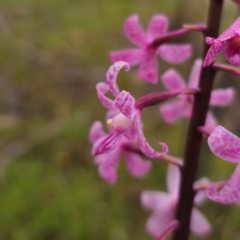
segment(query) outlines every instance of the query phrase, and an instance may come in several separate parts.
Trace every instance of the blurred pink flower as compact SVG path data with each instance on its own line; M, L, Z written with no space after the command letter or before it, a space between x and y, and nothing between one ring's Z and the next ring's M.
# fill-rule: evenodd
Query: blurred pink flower
M162 76L162 82L165 87L170 91L175 91L183 89L188 87L191 88L197 88L199 82L202 63L202 59L197 59L194 64L190 74L188 84L186 84L183 78L176 70L172 69L167 70ZM189 95L180 95L178 100L173 101L168 103L166 103L160 106L159 110L164 120L168 123L172 123L182 117L190 118L192 113L193 96ZM210 105L215 106L225 106L229 104L233 100L235 93L234 88L227 88L225 89L221 89L213 90L211 94ZM217 121L211 112L209 110L207 117L205 127L209 132L218 125Z
M216 186L212 185L208 187L206 192L208 197L213 201L222 203L227 204L239 201L240 197L240 163L239 165L240 159L240 139L236 136L221 126L217 126L210 135L208 139L208 143L210 148L213 153L224 160L238 164L235 170L230 178L219 192Z
M228 28L216 39L210 38L211 37L206 37L206 41L207 43L212 45L208 51L208 52L203 63L204 68L205 67L211 64L215 59L217 55L223 51L225 51L225 55L228 61L232 64L236 66L240 66L240 17L238 17L236 21Z
M159 40L163 37L165 38L164 42L168 41L166 39L172 39L182 35L188 32L188 29L181 29L175 32L167 33L168 25L168 18L163 15L157 15L153 16L151 20L148 28L146 34L143 30L141 26L137 15L131 15L126 21L124 25L124 29L126 37L128 38L130 42L141 48L139 49L128 49L117 51L113 51L109 54L112 62L120 61L126 61L132 66L140 64L138 75L140 79L144 80L151 83L156 84L158 81L158 71L157 54L163 59L168 62L172 64L178 64L183 62L191 56L192 52L192 48L190 44L165 44L161 43L154 44L154 41Z
M147 222L146 226L149 233L156 238L163 234L163 232L170 223L174 221L174 216L178 199L179 194L180 178L180 173L179 168L175 166L170 164L169 167L167 177L167 186L169 193L164 192L160 191L144 191L141 195L141 203L145 208L153 211ZM206 217L195 208L192 209L192 210L190 227L193 233L200 236L206 236L211 232L212 228ZM195 204L200 205L205 201L205 191L199 191L196 195L194 200ZM205 178L199 180L200 182L209 181Z
M137 154L126 150L125 145L132 142L125 137L123 137L118 143L116 147L111 152L103 154L96 156L95 160L95 164L97 164L98 168L99 174L103 179L112 184L116 182L117 178L117 168L120 160L123 155L127 156L126 157L126 165L129 171L133 176L138 177L143 177L150 171L151 167L151 162L142 160L142 158ZM94 144L98 140L107 135L103 130L102 122L97 121L93 123L90 132L90 137L89 135L90 141Z
M120 61L113 64L109 69L106 76L106 83L98 83L96 87L99 99L103 106L107 107L110 111L111 115L108 119L107 122L111 130L109 135L103 136L94 143L92 151L93 155L98 155L112 152L120 143L123 136L130 141L135 142L139 139L140 148L143 154L149 157L154 158L159 158L167 153L168 149L167 145L164 143L160 143L163 149L162 152L157 152L151 148L144 136L142 129L141 114L141 109L137 109L135 106L135 100L129 92L123 91L120 92L116 83L117 75L121 68L125 67L127 71L130 68L128 63ZM104 95L110 90L116 99L112 100Z

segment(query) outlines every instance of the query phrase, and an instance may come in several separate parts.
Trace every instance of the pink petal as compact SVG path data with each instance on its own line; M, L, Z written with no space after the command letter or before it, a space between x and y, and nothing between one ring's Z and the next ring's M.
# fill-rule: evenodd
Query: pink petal
M237 42L237 44L235 43L231 43L233 44L229 44L226 49L225 54L225 55L227 59L232 65L239 66L240 64L240 50Z
M218 122L216 118L214 116L209 110L208 112L206 118L204 129L208 132L210 133L218 126Z
M116 83L117 76L119 72L122 67L126 67L125 68L127 72L130 68L129 64L126 62L120 61L111 65L107 72L106 77L106 81L109 85L109 87L114 96L117 97L120 92Z
M187 106L186 102L184 99L181 99L167 103L164 104L160 106L159 110L161 115L166 123L170 124L178 120L182 115L184 110Z
M95 162L99 165L98 172L99 170L99 174L103 179L112 184L116 182L117 178L117 169L120 158L122 154L122 152L121 148L116 148L111 152L106 154L98 155Z
M234 162L239 162L240 160L240 139L236 136L224 128L220 126L218 126L213 130L208 139L208 143L210 148L214 154L227 161Z
M137 177L144 177L150 170L152 165L150 161L146 161L142 160L142 158L137 154L128 152L126 156L126 163L127 167L131 174Z
M201 70L202 64L202 60L200 59L199 59L195 60L195 61L190 74L188 86L190 88L197 88L198 86L199 81L200 77Z
M166 89L170 90L168 91L173 91L185 89L186 87L186 85L183 78L182 77L175 69L172 68L164 72L161 78L162 82Z
M226 42L222 42L218 41L218 42L213 43L209 50L208 51L205 58L203 63L203 67L205 67L209 65L215 60L216 56L224 50L227 44Z
M159 158L168 153L168 148L166 144L161 142L159 143L162 147L163 148L162 152L158 152L151 148L151 147L148 143L144 136L142 129L142 126L140 112L137 112L136 117L138 133L139 133L139 140L141 151L147 156L151 158Z
M127 138L133 142L136 142L138 138L138 132L136 124L136 121L133 121L131 125L125 130L124 135Z
M101 82L96 85L97 93L99 99L102 105L106 107L107 108L111 109L113 106L113 101L104 95L109 91L109 87L108 84Z
M168 190L172 197L176 199L178 198L178 194L180 185L180 171L178 167L172 164L169 164L167 176L167 186Z
M235 97L235 89L231 87L224 89L220 89L214 90L212 91L210 100L210 104L216 106L225 106L232 102L234 97Z
M192 54L192 46L189 44L164 44L160 46L157 51L161 58L167 62L173 64L178 64L183 62L190 58Z
M114 102L114 107L120 111L123 114L130 119L133 120L134 114L135 114L135 110L134 106L135 104L135 100L131 95L129 92L123 91L121 92L120 92Z
M164 15L154 15L151 20L147 31L147 35L150 40L155 40L155 39L160 37L166 33L168 28L168 18Z
M131 42L136 45L141 47L145 47L147 44L147 40L146 35L143 30L139 22L139 19L137 15L131 15L126 21L124 25L124 31L126 36L130 41Z
M110 134L97 140L93 146L92 153L94 155L98 155L111 152L119 143L121 138L123 134L123 131L114 130L111 134Z
M240 28L240 17L238 17L233 24L224 31L218 38L218 40L224 41L229 39L235 36L236 32L236 30Z
M143 191L141 195L141 205L145 208L149 210L164 210L169 204L173 200L172 196L167 193L159 191Z
M95 143L96 141L102 137L106 136L106 134L103 130L103 127L101 122L100 121L96 121L92 124L89 135L89 140L90 138L91 143Z
M191 218L190 227L193 233L199 236L206 236L210 234L212 230L211 224L209 222L204 215L195 208L192 209Z
M160 211L156 211L152 213L152 214L147 221L146 228L147 226L147 231L153 236L157 238L162 235L165 231L166 228L173 218L175 209L170 205L169 206L164 209L163 209Z
M141 61L138 73L139 78L145 81L150 83L155 84L158 82L158 65L155 53L155 51L150 50L146 50L144 53L142 61Z
M213 201L218 202L225 204L229 204L236 201L236 200L240 198L240 164L238 164L234 172L228 181L224 186L218 193L217 188L215 185L211 185L211 186L207 188L206 193L208 197L209 198Z
M168 235L172 232L179 226L179 222L176 220L174 219L168 223L160 235L161 236L158 236L157 240L165 240Z
M197 192L194 198L194 203L197 205L201 205L205 202L207 198L205 190L201 190ZM198 188L199 187L208 185L210 182L208 178L204 177L201 178L194 183L194 188Z
M124 49L126 50L114 51L110 52L110 58L113 63L119 61L123 61L127 62L132 66L139 64L142 59L143 55L143 50L139 49Z

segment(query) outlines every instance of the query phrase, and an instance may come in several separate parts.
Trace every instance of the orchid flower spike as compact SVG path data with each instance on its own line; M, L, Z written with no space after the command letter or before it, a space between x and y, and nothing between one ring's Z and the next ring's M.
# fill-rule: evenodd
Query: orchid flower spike
M194 64L191 71L189 79L188 84L186 84L182 76L174 69L170 69L165 72L162 76L162 82L165 87L170 91L176 91L187 87L192 88L197 88L199 83L201 67L202 65L202 59L197 59ZM165 121L170 124L176 121L182 117L190 118L192 114L192 109L194 97L190 95L180 95L178 100L177 100L161 105L159 109L160 113ZM229 104L233 100L235 93L234 88L227 88L225 89L218 89L212 91L210 101L210 105L215 106L225 106ZM218 125L216 119L210 111L209 111L207 115L205 126L205 130L211 131Z
M117 168L122 155L126 155L126 164L127 168L132 175L136 177L143 177L150 171L151 167L151 161L145 161L137 154L126 150L125 145L132 143L124 136L118 143L114 150L108 153L102 154L95 157L95 163L98 167L99 175L105 180L111 184L115 183L117 179ZM90 140L93 144L101 138L106 136L107 134L103 131L103 127L101 122L97 121L92 124L89 136ZM109 115L112 113L108 114Z
M203 63L203 67L209 66L215 59L218 54L224 51L225 51L225 55L227 59L232 65L239 66L240 64L240 17L238 17L235 22L220 35L217 39L212 39L214 38L207 37L206 40L207 43L212 45L208 51L208 52Z
M167 33L168 25L168 18L164 15L157 15L153 16L151 20L148 28L146 34L143 30L139 22L139 19L137 15L131 15L126 21L124 25L124 29L126 37L128 38L130 42L141 48L133 48L117 51L112 51L110 54L110 58L112 62L120 61L126 61L132 66L140 64L138 74L139 78L147 82L154 84L158 83L158 65L156 56L158 55L164 60L172 64L178 64L183 62L191 56L192 52L192 48L190 44L162 44L165 42L189 32L189 29L181 29L175 32Z
M225 204L236 202L240 199L240 139L236 136L221 126L217 126L210 135L208 139L208 143L211 150L215 155L229 162L238 163L237 167L230 178L222 188L219 192L218 187L214 185L209 186L206 191L207 195L212 201L219 202Z
M167 177L167 186L169 193L164 192L160 191L144 191L141 195L141 203L143 207L149 210L152 210L152 213L147 222L146 226L147 230L153 237L157 238L162 235L167 226L174 220L174 215L179 195L180 179L180 173L179 168L173 165L169 164L168 172ZM192 210L190 227L193 233L200 236L206 236L211 232L212 228L205 216L201 213L194 207ZM206 196L204 191L198 191L193 202L197 205L202 204L205 200ZM201 182L206 180L206 178L198 180Z
M135 142L139 139L140 148L143 154L149 157L154 158L160 158L168 152L168 146L164 143L159 143L162 147L162 152L158 152L151 148L144 136L142 129L141 114L141 109L135 107L135 100L129 92L123 91L120 92L116 83L117 75L121 68L125 67L127 71L130 68L128 63L120 61L113 64L109 69L107 73L106 79L107 83L98 83L96 87L99 99L103 106L104 106L110 110L112 116L108 118L107 123L111 130L111 132L109 135L103 136L94 143L92 151L93 155L98 155L102 154L109 153L115 149L119 144L122 137L126 138L130 141ZM110 90L116 99L112 100L104 95Z

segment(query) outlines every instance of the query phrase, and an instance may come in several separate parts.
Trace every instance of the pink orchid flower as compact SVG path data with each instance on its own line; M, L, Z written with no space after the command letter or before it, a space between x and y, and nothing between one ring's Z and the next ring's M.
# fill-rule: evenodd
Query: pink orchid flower
M179 195L180 177L180 173L179 168L171 164L169 166L167 177L167 186L169 193L164 192L160 191L143 191L141 198L141 204L147 209L153 211L147 222L146 226L147 230L153 237L158 238L166 227L174 221L174 216ZM205 236L209 234L212 229L210 224L206 218L195 208L193 208L192 211L190 227L193 233L200 236ZM194 201L196 205L202 204L205 200L205 191L199 191L196 195ZM206 178L198 180L201 182L208 181Z
M192 52L192 48L190 44L169 44L157 43L157 41L161 41L161 37L162 38L166 39L161 42L166 42L168 39L172 39L182 35L188 32L188 29L181 29L178 31L170 33L167 33L168 25L168 18L163 15L157 15L153 16L151 20L148 28L146 34L143 30L141 26L137 15L131 15L126 21L124 25L124 29L126 37L128 38L130 42L141 48L139 49L127 49L118 51L114 51L110 53L110 57L112 62L120 61L126 61L132 66L140 64L138 75L140 79L144 80L151 83L156 84L158 80L158 65L156 56L159 55L163 59L168 62L172 64L178 64L183 62L191 56Z
M125 145L131 143L126 137L123 137L118 143L114 150L108 153L103 154L96 156L95 160L95 164L97 164L98 168L99 174L103 179L112 184L116 182L117 178L117 168L122 155L126 155L126 165L129 171L133 176L138 177L143 177L150 171L151 167L151 162L142 160L142 158L137 154L126 150ZM93 123L90 132L90 141L94 144L98 140L103 137L107 135L103 130L102 122L97 121Z
M162 82L165 87L170 91L174 91L186 88L187 87L193 88L197 88L199 82L202 63L202 59L197 59L194 64L190 74L188 84L186 84L183 78L176 70L172 69L167 70L162 76ZM192 113L193 96L187 95L180 95L178 100L163 104L159 109L162 116L165 121L170 124L176 121L182 117L190 118ZM213 90L211 94L210 105L215 106L225 106L229 104L233 100L235 93L234 88L227 88L225 89L221 89ZM210 111L209 111L207 115L206 124L205 128L210 131L218 125L216 119Z
M232 64L236 66L240 66L240 17L238 17L236 21L220 35L217 39L212 39L214 38L207 37L206 40L207 43L212 45L208 51L208 52L203 63L204 68L205 67L211 64L215 59L217 55L223 51L225 51L225 55L228 61Z
M236 136L221 126L217 126L210 135L208 139L208 143L211 150L215 155L229 162L238 163L237 167L230 178L218 193L216 185L212 185L208 187L206 192L208 197L213 201L222 203L227 204L231 203L236 202L240 199L240 163L239 165L240 159L240 139Z
M130 141L135 142L139 139L140 148L143 154L149 157L154 158L159 158L164 155L168 152L168 146L164 143L159 143L163 148L162 152L157 152L151 148L144 136L142 129L141 114L141 109L135 108L135 100L129 92L123 91L120 92L116 83L117 74L123 66L128 70L130 69L129 64L125 62L120 61L113 64L109 69L107 73L106 78L107 83L100 83L96 86L99 99L103 106L109 109L113 115L107 121L107 123L111 129L111 133L109 135L103 136L96 141L93 146L93 155L98 155L111 152L119 145L122 137L126 138ZM116 99L112 100L104 95L110 90Z

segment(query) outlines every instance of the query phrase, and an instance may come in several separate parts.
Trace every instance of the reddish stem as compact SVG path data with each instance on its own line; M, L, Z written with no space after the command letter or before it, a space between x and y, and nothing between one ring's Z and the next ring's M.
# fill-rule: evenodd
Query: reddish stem
M185 147L184 160L184 166L182 170L182 174L179 200L176 213L176 219L180 222L180 226L176 230L173 236L173 240L187 240L189 236L189 230L190 220L193 204L193 200L195 195L195 191L193 189L193 184L196 178L196 176L202 140L202 134L196 129L200 126L204 126L210 98L215 72L216 72L212 65L205 68L202 68L201 73L199 85L201 92L200 94L196 94L193 107L193 113L188 130L188 132ZM217 38L220 22L222 10L223 0L210 0L210 4L209 9L207 26L206 35L210 37ZM208 50L210 45L206 44L204 38L204 42L203 59L204 59Z

